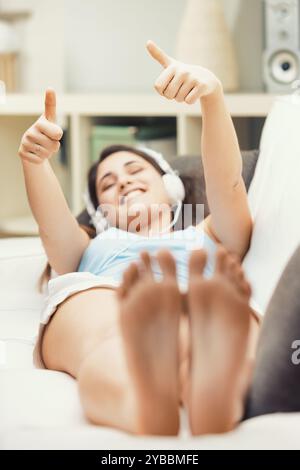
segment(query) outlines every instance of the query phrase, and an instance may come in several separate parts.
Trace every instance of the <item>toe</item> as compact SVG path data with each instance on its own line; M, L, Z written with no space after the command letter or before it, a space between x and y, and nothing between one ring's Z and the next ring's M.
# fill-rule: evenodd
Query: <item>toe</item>
M252 289L250 284L248 281L242 268L241 269L241 280L240 282L242 291L246 298L247 297L249 300L252 294Z
M250 286L245 277L243 269L241 265L238 257L234 255L230 255L226 263L226 271L225 273L227 277L240 293L244 296L249 298L251 294L251 290Z
M245 296L249 299L250 299L252 292L252 290L250 284L245 280L244 280L241 285L242 285L243 292Z
M239 284L240 278L240 274L241 270L239 266L236 262L234 258L232 256L228 256L225 262L225 267L224 274L226 275L229 280L235 284Z
M176 279L176 265L175 260L171 253L167 250L163 250L157 253L157 259L161 269L164 278L169 278Z
M215 272L215 273L219 274L223 274L227 267L228 253L224 247L219 247L216 253Z
M240 264L235 256L231 254L228 254L227 258L225 261L224 266L224 271L223 273L226 277L231 283L238 291L241 291L242 287L241 285L243 280L243 272Z
M133 287L137 282L139 279L139 272L137 264L133 262L130 266L128 270L128 284L129 288Z
M117 297L120 301L121 300L124 298L125 294L125 289L123 288L123 284L120 284L119 288L118 286L116 290Z
M152 268L151 258L149 253L145 251L143 252L141 252L140 256L142 263L142 267L144 271L144 276L152 279L154 278Z
M137 281L139 277L138 268L136 264L137 263L131 263L129 267L124 271L123 275L123 279L121 284L117 290L117 293L119 298L123 298L127 296L129 291L132 287Z
M116 291L119 299L124 299L122 298L126 297L128 290L127 281L128 279L127 272L129 268L125 271L124 272L122 277L122 281Z
M189 262L189 271L190 279L195 276L199 276L201 277L203 276L203 272L207 261L207 255L205 251L203 250L196 250L191 253L191 254Z
M125 271L124 270L123 276L123 280L118 290L118 294L121 298L125 297L128 293L128 291L132 288L133 284L137 281L138 277L138 271L137 266L135 263L131 263Z

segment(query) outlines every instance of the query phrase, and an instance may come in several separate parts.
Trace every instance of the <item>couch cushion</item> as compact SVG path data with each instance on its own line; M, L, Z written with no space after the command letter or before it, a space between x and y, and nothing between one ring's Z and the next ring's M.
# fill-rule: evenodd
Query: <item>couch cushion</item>
M0 430L21 427L26 423L26 426L31 428L48 427L54 426L59 427L77 426L86 423L79 400L77 384L71 376L60 372L45 370L2 370L0 373L0 388L1 392L0 409Z
M256 418L243 423L234 431L223 435L192 438L188 432L187 417L185 413L181 411L181 429L179 437L170 438L166 437L136 437L123 432L105 427L91 425L86 420L82 411L76 382L69 376L59 372L35 370L37 371L0 371L0 388L1 392L0 409L0 449L7 449L133 449L200 449L299 449L300 414L277 414Z
M43 295L38 292L37 283L47 260L45 252L39 237L27 237L22 238L9 238L0 240L0 287L1 300L0 309L10 308L10 309L22 307L23 309L32 308L39 308L43 299Z
M37 284L46 262L46 256L39 236L30 238L0 239L0 368L4 368L33 367L32 359L33 337L37 334L41 310L44 304L44 295L38 292Z

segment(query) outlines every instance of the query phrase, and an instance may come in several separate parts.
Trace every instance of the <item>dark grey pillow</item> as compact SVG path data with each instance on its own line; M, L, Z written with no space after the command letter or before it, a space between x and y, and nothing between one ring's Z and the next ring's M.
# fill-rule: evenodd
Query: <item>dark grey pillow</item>
M193 200L199 204L204 204L205 208L205 216L209 215L209 210L207 201L203 165L200 156L188 156L184 157L178 157L172 161L172 167L177 170L184 180L187 177L189 181L191 181L194 194ZM255 170L259 154L259 150L243 151L242 153L243 165L243 177L247 190L249 189Z

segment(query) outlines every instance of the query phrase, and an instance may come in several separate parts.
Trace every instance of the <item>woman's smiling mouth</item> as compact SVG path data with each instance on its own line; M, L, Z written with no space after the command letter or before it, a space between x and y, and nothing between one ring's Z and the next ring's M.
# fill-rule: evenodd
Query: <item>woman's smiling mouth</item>
M128 191L123 195L120 198L120 204L122 205L129 201L130 200L140 195L145 193L145 190L143 190L139 188L135 188Z

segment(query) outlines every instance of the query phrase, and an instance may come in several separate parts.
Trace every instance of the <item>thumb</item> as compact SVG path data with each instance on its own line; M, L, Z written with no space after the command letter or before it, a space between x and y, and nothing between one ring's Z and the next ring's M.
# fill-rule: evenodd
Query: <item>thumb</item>
M169 66L172 61L171 57L170 57L160 48L152 41L149 40L146 45L147 49L151 56L165 68Z
M45 98L45 116L47 120L54 123L56 120L56 94L54 90L50 88L49 87L46 91Z

